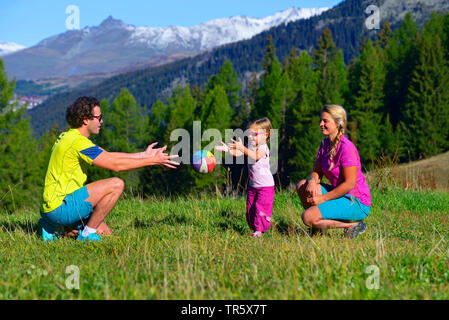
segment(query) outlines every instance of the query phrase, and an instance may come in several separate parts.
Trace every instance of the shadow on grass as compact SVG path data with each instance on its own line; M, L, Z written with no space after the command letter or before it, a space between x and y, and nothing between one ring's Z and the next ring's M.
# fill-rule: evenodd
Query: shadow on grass
M159 220L135 218L132 224L136 229L142 229L154 227L155 225L162 224L175 227L180 226L193 226L201 228L209 228L207 227L217 228L224 231L227 230L232 230L240 234L246 234L250 231L247 225L243 214L243 218L241 219L232 214L226 210L222 210L210 218L215 222L208 221L206 226L204 221L198 221L191 217L181 214L177 214L173 213Z
M282 235L290 236L295 235L306 235L307 232L308 234L308 230L306 227L302 227L297 224L293 224L289 221L279 220L272 224L272 228L277 232Z
M241 235L247 234L250 230L246 223L246 220L242 220L237 218L237 217L231 215L229 211L223 210L219 213L220 217L220 220L222 220L217 223L217 227L225 231L226 230L232 230ZM242 213L243 217L245 216L245 213Z
M154 220L150 219L143 220L135 217L134 221L133 226L138 229L142 229L149 228L153 227L158 224L163 224L171 226L188 225L199 225L198 223L191 219L190 219L184 215L171 214L166 217L162 219L158 220Z

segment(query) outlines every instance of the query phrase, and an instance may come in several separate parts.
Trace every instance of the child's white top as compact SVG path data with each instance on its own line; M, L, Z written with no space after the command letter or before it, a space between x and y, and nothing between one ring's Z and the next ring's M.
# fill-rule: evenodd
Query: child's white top
M270 168L269 153L269 149L266 143L256 148L250 148L256 151L256 150L260 149L265 151L266 155L265 157L260 159L256 161L250 158L248 159L249 179L249 185L256 188L263 187L269 187L274 186L274 180Z

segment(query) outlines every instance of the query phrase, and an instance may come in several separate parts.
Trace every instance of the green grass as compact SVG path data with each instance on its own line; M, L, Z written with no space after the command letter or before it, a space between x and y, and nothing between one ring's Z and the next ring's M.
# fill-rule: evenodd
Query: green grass
M331 230L326 235L308 236L299 216L303 210L296 196L285 191L276 194L271 229L261 239L252 239L245 218L245 198L220 198L204 195L172 199L154 198L146 200L123 197L106 221L116 234L99 243L81 243L71 239L61 239L53 243L43 243L36 233L39 215L37 210L25 209L12 214L0 213L0 299L426 299L449 299L449 193L404 191L398 190L386 192L372 190L373 205L371 213L365 221L368 227L364 234L353 240L343 239L342 230ZM71 275L65 269L72 264L80 269L80 289L67 289L66 282ZM377 266L379 273L379 289L368 289L371 273L367 273L368 266Z

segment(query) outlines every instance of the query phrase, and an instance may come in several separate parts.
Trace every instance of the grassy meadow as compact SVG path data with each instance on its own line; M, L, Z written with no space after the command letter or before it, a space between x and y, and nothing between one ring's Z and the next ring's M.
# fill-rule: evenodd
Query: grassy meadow
M354 240L344 239L342 230L331 230L325 235L310 235L300 220L302 207L297 196L290 191L278 191L275 198L272 227L263 238L252 239L245 218L245 197L227 198L214 195L197 195L189 197L143 199L123 197L106 221L116 234L98 243L81 243L65 237L53 243L43 243L37 234L39 214L37 210L23 209L12 214L0 213L0 299L266 299L449 299L449 193L437 191L417 191L394 188L387 191L372 189L373 206L371 213L365 221L368 227L366 232ZM79 272L78 283L73 276L73 269L74 265Z

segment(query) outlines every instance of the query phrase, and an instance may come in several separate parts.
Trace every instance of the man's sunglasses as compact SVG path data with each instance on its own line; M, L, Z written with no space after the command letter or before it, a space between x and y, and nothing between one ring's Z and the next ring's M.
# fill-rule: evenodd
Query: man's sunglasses
M98 115L100 116L93 116L93 115L90 117L95 118L100 122L101 122L103 118L102 119L102 114Z

